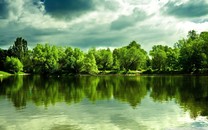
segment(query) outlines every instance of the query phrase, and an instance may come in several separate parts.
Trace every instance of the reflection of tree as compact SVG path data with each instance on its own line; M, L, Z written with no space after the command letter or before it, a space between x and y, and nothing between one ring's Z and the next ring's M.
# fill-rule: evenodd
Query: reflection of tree
M33 82L30 86L31 90L30 89L31 93L32 96L31 97L34 102L38 105L40 105L44 104L46 106L49 104L55 104L56 102L63 101L64 97L62 92L61 94L59 91L59 85L60 85L58 81L52 78L50 78L47 80L40 80L45 78L41 77L33 77Z
M85 98L87 98L91 101L101 100L106 99L110 99L113 97L119 100L123 101L128 102L134 107L138 105L141 101L141 99L145 96L147 91L145 87L145 79L138 77L108 77L110 76L97 77L85 76L81 77L55 78L50 77L50 78L43 77L39 76L24 76L26 77L20 76L22 77L12 77L4 80L1 84L4 87L0 89L1 95L7 95L13 102L16 108L22 107L26 105L26 102L32 100L37 105L43 105L47 106L50 104L54 104L57 102L65 101L69 104L73 102L79 102Z
M134 108L139 105L141 101L147 93L150 90L150 95L154 101L159 101L159 102L172 100L173 99L179 104L186 110L190 111L192 117L195 117L199 115L208 116L208 90L207 77L179 76L139 76L135 77L123 76L108 76L94 77L90 76L72 77L59 78L35 76L17 76L15 77L10 77L2 79L0 83L0 96L3 95L7 96L14 104L15 107L20 108L25 107L28 101L33 101L37 105L45 105L46 107L51 104L54 104L58 102L66 102L69 104L73 103L77 103L81 101L85 98L87 98L94 103L97 100L108 100L112 98L116 99L120 101L127 102Z
M186 110L190 111L190 113L193 118L198 116L199 115L208 116L208 111L207 113L208 107L208 86L207 81L208 77L196 76L197 77L191 76L160 76L156 77L149 78L149 82L151 82L152 90L150 95L155 101L159 101L161 102L170 100L174 98L178 104L179 104Z
M153 77L149 79L150 84L151 83L150 87L151 85L152 90L150 95L153 99L155 101L166 101L170 100L175 97L175 96L177 93L177 89L178 77L171 78L173 77L169 76L155 76L157 77Z
M3 92L7 94L5 95L7 95L9 99L11 99L14 104L15 107L22 107L26 106L27 95L26 93L22 93L22 91L25 91L21 89L23 89L23 76L14 76L16 77L7 78L3 80L2 85L4 89L6 90ZM4 88L3 84L4 85L6 85Z
M147 93L146 82L145 78L135 77L122 77L118 78L114 87L114 98L115 98L119 100L129 102L132 107L136 107L141 101Z
M177 98L178 103L186 109L184 110L189 110L192 117L197 117L198 115L207 116L208 116L208 111L207 113L208 107L208 86L207 81L208 77L201 77L195 76L197 77L183 77L181 83L182 83L179 87L179 95Z

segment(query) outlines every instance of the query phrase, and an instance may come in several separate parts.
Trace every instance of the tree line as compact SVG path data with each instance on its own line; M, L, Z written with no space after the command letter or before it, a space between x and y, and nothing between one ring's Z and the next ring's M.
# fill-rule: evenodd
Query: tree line
M109 48L105 49L100 49L92 48L85 52L78 48L66 47L67 48L46 44L38 44L31 50L28 49L27 42L26 40L20 37L17 38L13 45L6 50L0 49L0 70L5 71L12 73L17 73L22 71L26 73L45 74L78 74L82 73L87 74L97 74L101 72L109 71L113 73L117 73L122 72L126 73L131 70L140 71L144 73L163 73L161 72L170 73L176 72L185 73L208 73L208 32L202 32L198 35L195 30L193 30L188 32L187 38L180 39L175 43L173 47L171 47L164 45L154 45L148 54L145 50L140 47L142 46L133 40L129 45L118 48L111 51Z

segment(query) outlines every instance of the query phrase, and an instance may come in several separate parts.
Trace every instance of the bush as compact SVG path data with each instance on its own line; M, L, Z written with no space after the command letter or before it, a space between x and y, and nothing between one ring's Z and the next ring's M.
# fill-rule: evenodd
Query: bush
M11 73L17 73L21 71L23 71L23 65L18 58L10 57L7 56L6 59L5 66L7 71Z

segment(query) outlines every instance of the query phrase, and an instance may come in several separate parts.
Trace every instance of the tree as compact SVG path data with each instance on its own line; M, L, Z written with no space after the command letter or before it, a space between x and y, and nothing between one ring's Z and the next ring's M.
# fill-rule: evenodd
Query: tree
M72 67L74 69L75 73L79 73L83 71L84 64L83 60L84 62L84 54L80 49L76 48L75 47L73 54L73 56L74 60L75 58L74 63Z
M84 63L84 54L80 49L76 48L74 50L70 47L66 49L65 52L66 54L65 59L66 64L64 68L65 68L66 72L72 73L76 73L77 74L82 72L83 71Z
M111 69L113 64L113 57L112 53L109 48L107 49L102 49L98 50L94 49L91 49L90 52L91 53L95 56L96 62L97 65L99 70L104 70Z
M21 71L23 71L23 65L18 58L10 57L7 56L6 59L5 63L6 69L7 71L13 73L17 73Z
M84 70L85 72L90 74L94 74L98 73L98 68L97 67L95 58L93 54L89 52L87 52L89 53L85 55L84 62Z
M160 45L155 45L154 47L153 45L151 52L150 50L150 54L152 57L152 68L160 71L163 70L161 71L173 70L177 70L178 68L178 60L179 54L178 49L172 49L171 47Z
M204 42L202 48L203 48L203 52L204 52L207 58L205 59L207 59L206 62L207 64L204 66L207 70L208 68L208 32L201 32L200 37L203 41Z
M154 47L153 45L151 52L150 50L150 54L152 57L152 68L155 69L160 70L158 71L165 70L166 70L167 66L166 62L167 60L167 56L163 46L161 45L155 45Z
M141 69L146 67L147 54L144 50L140 48L140 45L134 42L133 42L128 45L129 46L124 47L114 50L114 57L116 57L117 58L119 62L120 68L126 70L126 71L130 70L134 70Z
M4 65L7 55L7 50L4 50L0 48L0 70L5 70L5 63Z
M33 72L33 61L32 57L33 59L33 54L32 50L28 50L27 54L24 58L24 59L22 63L24 64L24 69L23 67L24 72L31 73Z
M206 67L207 67L208 59L207 50L208 52L208 46L206 40L206 33L202 33L199 35L193 30L191 31L189 31L188 38L187 40L184 40L184 42L178 44L182 44L180 46L180 51L179 62L182 68L185 72L198 72Z
M167 59L167 69L171 71L173 71L180 70L179 61L179 49L177 48L170 48L170 46L167 52L166 51Z
M10 54L14 57L17 57L22 63L24 59L24 58L27 54L28 49L27 45L27 41L21 37L18 37L14 43L13 46L10 47L8 51L12 53Z
M112 64L113 67L112 68L116 70L120 70L120 66L122 65L120 65L118 57L119 57L119 50L118 49L114 49L113 52L113 66Z
M195 30L190 30L192 31L189 31L187 36L188 38L188 40L193 40L197 38L198 36L198 35Z
M208 32L201 32L200 36L208 45Z
M47 74L56 72L58 69L58 61L59 59L58 50L56 46L51 46L47 44L44 45L38 44L37 45L33 50L33 56L32 56L34 72L37 73Z

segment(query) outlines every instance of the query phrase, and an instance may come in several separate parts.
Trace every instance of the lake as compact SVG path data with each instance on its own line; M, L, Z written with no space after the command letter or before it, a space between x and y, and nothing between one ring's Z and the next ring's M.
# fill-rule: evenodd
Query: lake
M203 130L208 129L208 76L96 76L66 77L52 77L30 76L15 76L4 78L0 77L0 130L86 130L153 130L198 129Z

